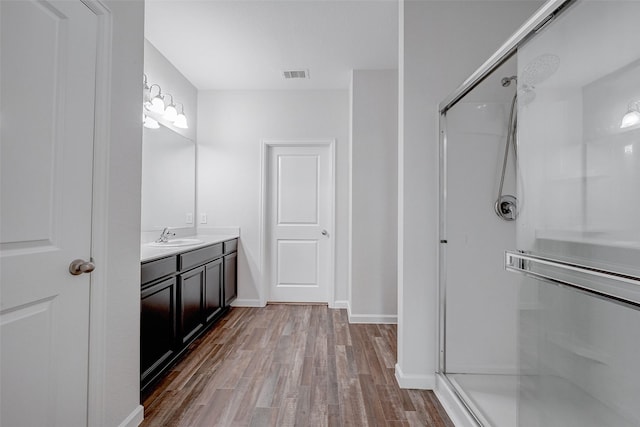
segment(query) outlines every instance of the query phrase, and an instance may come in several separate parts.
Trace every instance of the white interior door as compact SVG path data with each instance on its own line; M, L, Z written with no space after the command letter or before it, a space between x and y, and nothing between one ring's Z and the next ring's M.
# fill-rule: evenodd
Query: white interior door
M269 241L270 295L269 302L328 302L329 287L333 269L332 260L333 195L332 162L331 149L329 145L310 145L308 146L273 146L269 148L269 174L268 187L269 209L267 234Z
M2 118L0 152L0 197L2 213L0 223L0 351L1 388L0 426L81 426L87 424L88 338L90 274L71 275L68 269L72 260L90 258L95 84L98 20L96 15L80 1L2 0L0 4L0 102Z

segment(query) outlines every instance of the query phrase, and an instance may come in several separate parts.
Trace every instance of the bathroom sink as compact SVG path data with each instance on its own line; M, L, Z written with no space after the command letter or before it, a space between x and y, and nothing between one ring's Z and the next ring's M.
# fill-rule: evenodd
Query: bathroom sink
M189 238L179 238L177 239L172 239L165 242L153 242L148 244L149 246L156 247L174 247L187 246L199 244L204 243L202 240Z

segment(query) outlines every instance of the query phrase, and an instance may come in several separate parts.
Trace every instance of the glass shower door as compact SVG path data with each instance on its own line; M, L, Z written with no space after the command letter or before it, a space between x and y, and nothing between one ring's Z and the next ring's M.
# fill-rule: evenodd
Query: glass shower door
M640 426L640 195L640 30L640 3L631 1L584 1L575 4L518 50L518 92L519 212L516 249L506 256L507 269L524 273L527 277L519 295L518 353L519 357L518 426Z
M501 182L503 195L516 195L515 150L510 146L505 160L505 147L509 141L508 132L516 84L509 79L516 74L516 60L512 57L448 111L443 121L446 126L445 168L446 200L443 204L443 224L441 250L447 254L441 257L441 272L447 288L442 290L447 299L443 310L444 338L442 368L452 386L481 424L488 426L513 427L516 422L516 409L518 377L517 326L518 283L523 279L504 271L504 250L516 246L516 221L505 221L495 213L494 206ZM512 83L505 84L503 78Z

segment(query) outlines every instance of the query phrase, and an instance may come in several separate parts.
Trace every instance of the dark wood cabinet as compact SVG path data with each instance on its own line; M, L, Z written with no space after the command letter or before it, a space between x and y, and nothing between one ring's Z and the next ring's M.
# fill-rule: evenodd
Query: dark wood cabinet
M237 298L237 251L232 253L224 256L224 296L225 306L229 306L231 302Z
M179 275L180 327L180 336L183 344L188 342L204 327L204 321L202 312L203 306L204 287L205 277L205 267L200 267Z
M151 385L186 351L190 343L217 321L229 308L229 304L237 296L236 263L237 238L143 263L141 267L141 352L140 356L141 378L141 394L146 393Z
M176 347L176 279L173 277L141 290L141 343L140 355L141 379L143 383L151 379L160 369L175 353Z
M223 307L221 303L223 290L222 286L223 280L223 264L222 257L210 263L206 264L204 301L204 312L205 322L210 323L217 315L221 313Z

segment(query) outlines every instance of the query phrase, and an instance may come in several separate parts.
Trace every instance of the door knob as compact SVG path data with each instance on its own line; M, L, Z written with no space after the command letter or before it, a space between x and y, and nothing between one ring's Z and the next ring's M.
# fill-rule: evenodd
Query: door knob
M69 266L69 272L73 275L79 275L83 273L91 273L95 268L95 264L89 260L88 262L81 259L73 260Z
M321 233L323 236L328 236L329 233L328 232L326 229L323 229Z

